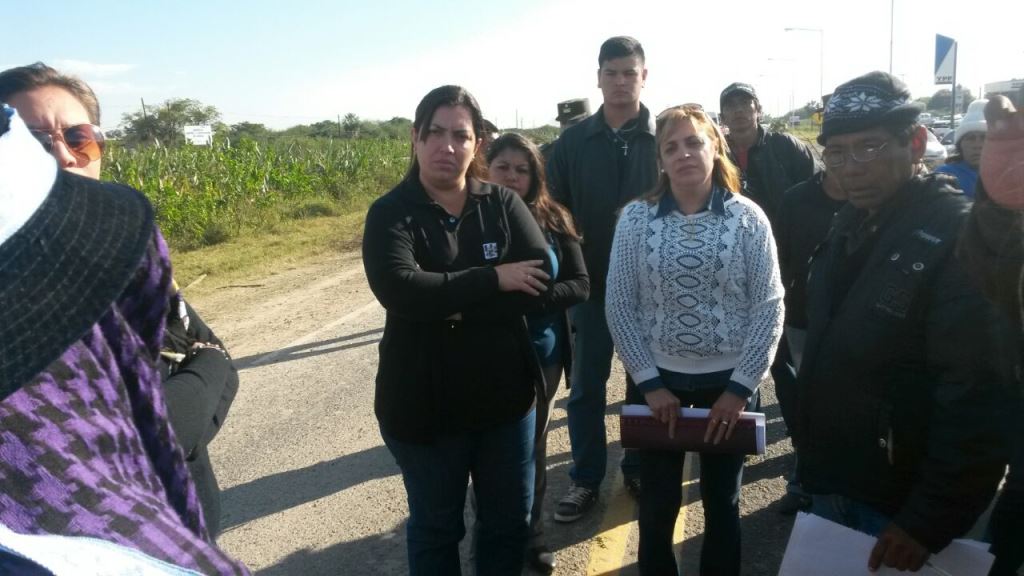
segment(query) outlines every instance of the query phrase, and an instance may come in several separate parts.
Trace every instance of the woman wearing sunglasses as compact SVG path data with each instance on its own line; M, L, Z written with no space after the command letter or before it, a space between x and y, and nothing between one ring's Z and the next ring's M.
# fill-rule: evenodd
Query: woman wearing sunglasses
M0 74L0 98L16 109L32 133L56 159L60 168L85 176L98 179L100 175L102 154L105 140L100 127L100 108L95 95L89 86L78 79L61 74L40 62L33 65L9 69Z
M201 503L207 529L214 538L220 529L220 492L209 457L207 447L222 425L238 387L238 373L222 343L185 301L175 285L170 298L160 369L164 377L164 391L171 425L182 448ZM0 72L0 101L5 101L18 112L33 135L57 161L61 169L94 179L99 179L105 139L100 128L100 106L92 89L80 79L63 74L40 62L31 65L13 68Z
M642 392L655 417L673 428L680 405L711 409L704 442L716 443L730 436L742 411L758 405L758 385L768 372L783 328L783 293L775 246L767 216L753 201L740 196L739 172L729 159L723 134L698 105L686 105L668 109L656 119L656 142L661 176L652 192L626 205L616 226L607 283L606 311L610 331L620 359ZM639 569L645 575L679 574L671 544L680 505L684 454L645 450L641 452L641 486L639 521ZM700 453L700 485L706 525L699 570L702 575L738 575L740 571L740 528L738 504L744 455Z

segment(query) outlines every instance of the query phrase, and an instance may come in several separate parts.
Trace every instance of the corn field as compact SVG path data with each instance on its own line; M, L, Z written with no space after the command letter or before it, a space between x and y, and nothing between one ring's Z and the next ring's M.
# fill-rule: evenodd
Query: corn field
M247 230L265 229L284 219L337 214L361 208L371 199L385 192L398 182L408 167L409 143L395 140L310 140L262 144L245 139L240 142L215 141L212 146L152 147L129 149L111 144L105 153L102 178L134 187L142 191L153 203L162 231L173 249L186 250L219 243Z

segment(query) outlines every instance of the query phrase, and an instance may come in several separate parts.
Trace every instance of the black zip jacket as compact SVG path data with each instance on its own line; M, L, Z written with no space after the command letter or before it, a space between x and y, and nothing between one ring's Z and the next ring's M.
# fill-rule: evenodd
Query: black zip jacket
M597 112L580 123L567 129L557 140L547 164L547 180L550 191L554 198L569 209L574 217L582 236L582 251L590 277L592 298L603 298L614 230L620 209L628 202L654 188L658 174L654 121L648 109L641 104L639 117L625 126L627 130L624 138L628 152L624 152L622 140L614 136L604 120L603 105Z
M760 127L757 142L749 149L747 169L743 174L743 194L754 201L762 208L772 225L774 234L777 238L780 232L777 221L779 211L785 192L795 185L808 179L822 169L811 149L807 144L788 134L767 131ZM733 153L732 160L739 166Z
M546 296L532 297L520 292L500 292L495 265L526 260L543 260L550 274L546 240L525 204L515 193L493 184L469 180L468 198L461 217L454 220L442 207L431 200L418 179L408 179L372 204L366 219L363 243L363 261L370 288L387 312L376 381L375 412L384 432L401 441L427 443L439 434L484 430L522 418L532 406L535 389L541 378L523 314L540 309Z
M846 202L829 198L823 187L824 172L818 172L807 180L786 191L778 215L776 237L781 275L785 293L785 325L806 330L806 282L810 259L815 249L825 238L830 229L833 216Z
M808 339L798 382L798 421L793 433L800 454L799 472L805 488L813 494L839 494L875 507L934 553L967 531L988 504L1003 474L1007 456L1000 421L1008 416L1008 384L999 366L997 314L973 284L953 254L969 206L962 194L941 177L913 177L875 218L861 227L864 214L847 204L836 217L831 231L812 262L808 285Z

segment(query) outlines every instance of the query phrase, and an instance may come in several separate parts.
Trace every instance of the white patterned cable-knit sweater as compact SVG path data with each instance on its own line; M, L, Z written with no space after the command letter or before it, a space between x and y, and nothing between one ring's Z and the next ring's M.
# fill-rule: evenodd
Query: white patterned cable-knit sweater
M676 209L658 217L658 205L636 200L625 206L616 226L607 280L606 315L615 347L628 373L638 384L659 375L658 368L681 373L705 373L733 369L730 380L754 390L769 370L782 332L784 291L781 283L776 248L768 220L761 209L749 199L736 195L724 202L724 215L708 210L687 216Z

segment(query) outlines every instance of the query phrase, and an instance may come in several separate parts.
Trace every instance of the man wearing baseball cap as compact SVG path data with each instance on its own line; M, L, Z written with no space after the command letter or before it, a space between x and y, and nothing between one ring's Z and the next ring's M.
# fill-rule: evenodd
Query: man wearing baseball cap
M765 212L774 228L778 209L785 191L794 185L809 178L820 169L813 152L807 144L788 134L769 131L761 126L762 108L754 87L748 83L736 82L726 87L720 95L721 122L728 128L727 140L734 163L740 168L744 187L743 194L757 203Z
M913 571L972 526L993 496L1007 460L1006 439L1000 421L1009 415L1009 373L1000 362L997 328L1003 321L975 286L953 254L970 205L947 177L939 175L915 175L914 165L922 158L926 144L926 130L916 122L920 110L902 81L885 72L872 72L837 87L825 111L820 141L827 170L845 192L849 202L837 213L828 236L815 252L807 288L807 342L798 378L798 410L794 438L800 452L799 469L804 488L813 495L812 512L879 538L866 562L872 571L883 565Z
M808 180L821 170L809 145L792 136L767 130L760 124L762 109L754 86L741 82L734 82L725 88L720 95L721 121L728 129L727 139L732 160L740 169L743 182L743 194L756 202L767 215L777 241L792 231L779 229L780 209L786 191L795 185ZM795 371L788 340L784 338L778 348L771 372L787 428L793 427L790 415L794 409ZM809 499L801 487L798 474L794 471L791 475L779 509L784 514L793 514L807 507Z

